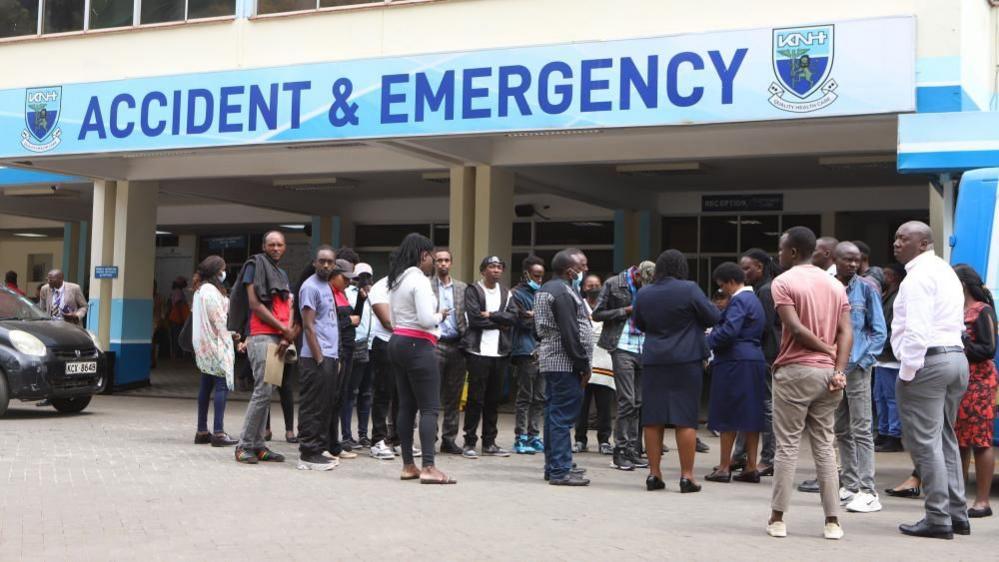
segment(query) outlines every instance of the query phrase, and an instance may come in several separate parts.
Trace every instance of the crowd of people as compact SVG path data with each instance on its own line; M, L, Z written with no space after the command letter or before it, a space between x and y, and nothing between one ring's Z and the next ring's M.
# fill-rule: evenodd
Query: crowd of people
M773 477L772 512L765 529L771 537L784 537L800 443L807 437L818 476L796 488L819 493L825 514L824 537L842 538L839 510L865 514L883 509L875 482L875 452L909 451L915 467L911 479L885 491L892 496L925 497L925 519L899 528L906 535L945 538L970 532L969 518L991 516L988 496L994 468L992 443L996 398L996 320L992 298L978 274L965 264L952 268L934 254L931 229L914 221L899 227L894 244L895 263L872 267L867 244L818 237L806 227L794 227L781 234L776 261L763 249L748 250L738 262L721 263L711 275L718 292L708 296L689 276L686 256L672 249L603 280L589 271L586 253L569 247L547 262L533 255L523 260L523 276L512 289L502 283L508 265L497 255L481 259L478 279L466 283L451 277L453 255L420 234L409 234L391 255L389 270L381 279L351 248L318 247L312 263L293 285L281 265L286 243L280 231L266 233L262 252L249 258L229 285L223 258L209 255L196 271L191 319L194 355L202 378L195 443L235 447L235 461L248 464L286 460L268 447L270 399L275 385L288 395L285 439L299 445L298 469L328 471L362 451L379 460L402 459L401 479L428 484L455 484L437 465L437 452L469 459L544 454L543 475L550 485L585 486L591 482L572 456L589 450L588 432L595 425L598 452L611 457L611 467L628 471L647 467L646 490L665 490L662 467L665 428L675 428L682 494L703 489L694 470L695 453L706 448L697 438L703 390L708 389L707 427L720 437L719 463L703 480L715 483L759 483ZM229 437L222 425L226 394L234 388L234 365L245 352L254 385L239 439ZM516 413L510 451L499 434L498 411L509 372ZM289 375L297 370L300 408L295 434ZM977 495L969 509L963 494L973 457ZM214 398L215 424L209 433L206 414ZM457 442L463 394L465 402L461 444Z

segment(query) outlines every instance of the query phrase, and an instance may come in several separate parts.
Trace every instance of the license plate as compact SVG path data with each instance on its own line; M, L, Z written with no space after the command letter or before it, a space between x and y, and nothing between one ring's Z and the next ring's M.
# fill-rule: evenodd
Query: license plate
M97 361L90 361L88 362L76 362L66 363L65 368L65 375L72 375L95 374L97 371Z

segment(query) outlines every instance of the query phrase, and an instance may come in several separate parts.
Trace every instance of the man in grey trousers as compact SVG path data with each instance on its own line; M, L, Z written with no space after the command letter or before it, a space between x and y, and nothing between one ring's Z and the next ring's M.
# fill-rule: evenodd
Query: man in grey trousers
M903 441L921 478L925 494L925 518L914 524L901 524L898 529L905 535L952 540L954 534L969 535L970 531L958 445L953 426L959 404L968 385L969 367L962 345L964 297L961 283L949 265L934 254L932 232L927 224L911 221L898 228L893 248L896 259L906 267L907 274L894 303L891 343L901 363L896 395L903 430Z

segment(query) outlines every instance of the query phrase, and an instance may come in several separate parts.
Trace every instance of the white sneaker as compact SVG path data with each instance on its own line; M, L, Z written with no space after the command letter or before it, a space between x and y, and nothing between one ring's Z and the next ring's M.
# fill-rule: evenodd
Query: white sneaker
M418 444L414 443L412 451L412 455L415 457L422 457L422 449ZM402 450L401 445L397 445L392 447L392 452L396 455L402 455Z
M370 448L370 456L380 460L392 460L396 457L391 448L387 446L383 439Z
M851 512L866 513L876 512L882 510L878 495L861 491L845 506L846 510Z
M839 498L841 502L841 505L845 505L852 501L856 495L856 493L849 490L842 486L839 490Z
M787 537L787 533L786 524L782 521L776 521L768 524L766 530L768 535L772 537L779 538L783 538Z
M840 539L844 537L844 532L841 526L837 523L826 523L824 526L824 538L831 540L836 540Z

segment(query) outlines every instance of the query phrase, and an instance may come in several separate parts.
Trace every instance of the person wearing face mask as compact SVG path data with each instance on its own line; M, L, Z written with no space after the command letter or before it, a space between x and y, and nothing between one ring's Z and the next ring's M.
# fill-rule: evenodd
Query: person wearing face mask
M597 417L597 434L600 454L610 455L614 452L610 442L612 426L612 413L615 396L615 388L612 359L609 353L598 346L592 346L592 363L590 380L586 387L575 428L575 442L573 446L574 453L587 451L590 404L595 401ZM587 314L591 316L601 291L602 281L598 275L588 274L584 280L582 288ZM594 339L599 339L602 332L602 322L592 321Z
M229 331L227 325L229 303L223 283L226 275L224 258L213 254L201 262L194 277L194 292L191 325L193 349L201 380L198 398L197 432L195 438L195 444L211 443L215 448L235 445L237 441L224 432L224 415L228 392L233 389L234 340L240 336ZM207 422L210 394L214 394L214 422L212 434L208 432Z
M535 356L536 342L534 334L534 305L535 295L544 279L545 271L544 261L539 257L531 255L523 260L523 280L511 290L508 309L515 317L512 336L511 360L517 374L517 391L515 405L515 438L514 451L518 454L528 454L543 453L544 446L540 436L543 421L544 385Z
M646 261L637 266L633 266L606 281L592 313L592 320L603 323L602 333L597 345L611 354L615 376L617 404L617 418L615 426L615 445L612 467L627 471L647 467L648 463L641 458L641 436L639 417L642 405L642 372L641 357L645 336L634 322L633 309L640 288L652 282L655 266L654 262Z

